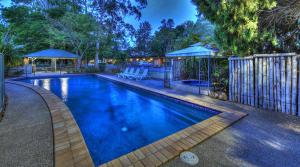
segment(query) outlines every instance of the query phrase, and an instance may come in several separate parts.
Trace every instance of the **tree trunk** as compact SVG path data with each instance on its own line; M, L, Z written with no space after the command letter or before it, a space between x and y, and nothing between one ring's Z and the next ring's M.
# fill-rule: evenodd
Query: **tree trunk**
M95 65L95 67L98 71L99 69L99 53L100 43L98 39L96 42L96 52L94 61Z
M77 55L80 55L78 59L77 58L76 70L79 71L80 71L80 69L82 61L82 54L81 56L78 50L76 52Z

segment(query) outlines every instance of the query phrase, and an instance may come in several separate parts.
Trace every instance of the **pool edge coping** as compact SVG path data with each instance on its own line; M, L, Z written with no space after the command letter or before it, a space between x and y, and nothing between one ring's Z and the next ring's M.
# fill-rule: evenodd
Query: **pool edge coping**
M13 80L5 80L5 83L12 84L25 87L33 91L39 95L43 100L47 106L51 117L52 126L53 134L53 140L54 166L65 167L73 166L77 166L94 167L94 163L90 155L89 149L88 149L79 127L71 112L64 102L51 92L38 86L34 86L30 84L17 81Z
M122 84L154 93L168 97L174 99L215 110L220 111L221 113L211 117L210 118L188 127L184 129L156 141L110 161L99 166L99 167L122 166L160 166L170 161L179 156L181 152L189 150L225 129L230 126L249 114L232 109L228 110L223 108L219 106L210 105L210 106L205 105L205 102L196 102L191 100L183 99L173 94L169 93L153 88L128 82L111 77L107 75L96 74L97 77L109 80L116 83Z
M106 163L99 165L99 167L114 166L118 167L127 166L161 166L177 157L180 153L184 151L189 150L230 126L244 117L248 115L248 114L232 109L225 109L219 106L214 105L214 106L211 105L207 106L207 102L202 103L198 101L197 102L182 98L176 95L143 85L127 82L127 80L119 80L108 75L94 74L87 74L96 76L100 78L106 79L116 83L129 86L133 88L139 89L163 96L169 98L193 105L203 107L214 110L220 111L221 113L217 115L211 117L199 123L195 124L177 132L156 141L133 151L123 155ZM28 86L35 91L35 89L42 89L42 95L44 91L49 92L53 95L62 103L67 107L63 101L51 92L40 87L25 83L16 81L12 79L7 79L6 82L16 82L22 85L24 84ZM53 75L56 77L62 77L75 76L71 74L72 75ZM27 79L25 77L13 78L16 79ZM36 77L26 77L28 78L38 78L42 76L38 76ZM73 117L72 117L79 130L80 130L76 122ZM88 153L90 152L85 144L85 149L86 147ZM85 142L82 135L80 132L84 144ZM92 161L92 166L96 165ZM68 108L67 108L70 114L72 115ZM53 77L53 76L45 76L48 77ZM91 159L90 153L89 158Z

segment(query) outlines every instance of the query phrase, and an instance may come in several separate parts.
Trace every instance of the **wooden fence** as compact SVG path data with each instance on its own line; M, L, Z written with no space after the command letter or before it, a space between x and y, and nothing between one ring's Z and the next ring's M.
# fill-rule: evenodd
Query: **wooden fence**
M299 56L294 53L287 53L283 54L262 54L244 58L236 57L229 57L229 100L232 101L257 107L272 111L275 111L300 116L300 75L299 70L300 63Z

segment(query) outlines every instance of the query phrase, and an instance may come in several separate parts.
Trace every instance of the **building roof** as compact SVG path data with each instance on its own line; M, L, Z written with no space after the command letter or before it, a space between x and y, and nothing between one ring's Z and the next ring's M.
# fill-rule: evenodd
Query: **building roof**
M202 46L201 47L201 43L196 43L187 48L179 50L172 52L166 54L166 57L190 57L194 56L198 57L202 57L204 58L217 55L215 50L210 49L206 48Z
M54 49L48 49L44 50L28 54L22 57L33 58L38 58L49 59L53 58L60 59L76 59L80 56L77 55L64 50Z

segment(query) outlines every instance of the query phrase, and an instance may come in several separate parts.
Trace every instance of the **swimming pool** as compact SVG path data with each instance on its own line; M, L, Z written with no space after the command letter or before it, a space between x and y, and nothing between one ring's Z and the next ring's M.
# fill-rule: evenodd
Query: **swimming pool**
M51 91L61 98L67 105L70 109L76 121L79 126L94 162L96 166L102 164L141 147L174 133L187 127L216 115L218 112L199 107L195 108L160 96L159 95L113 83L107 80L97 78L96 76L73 76L61 78L48 78L32 79L22 80L25 82L40 86Z

